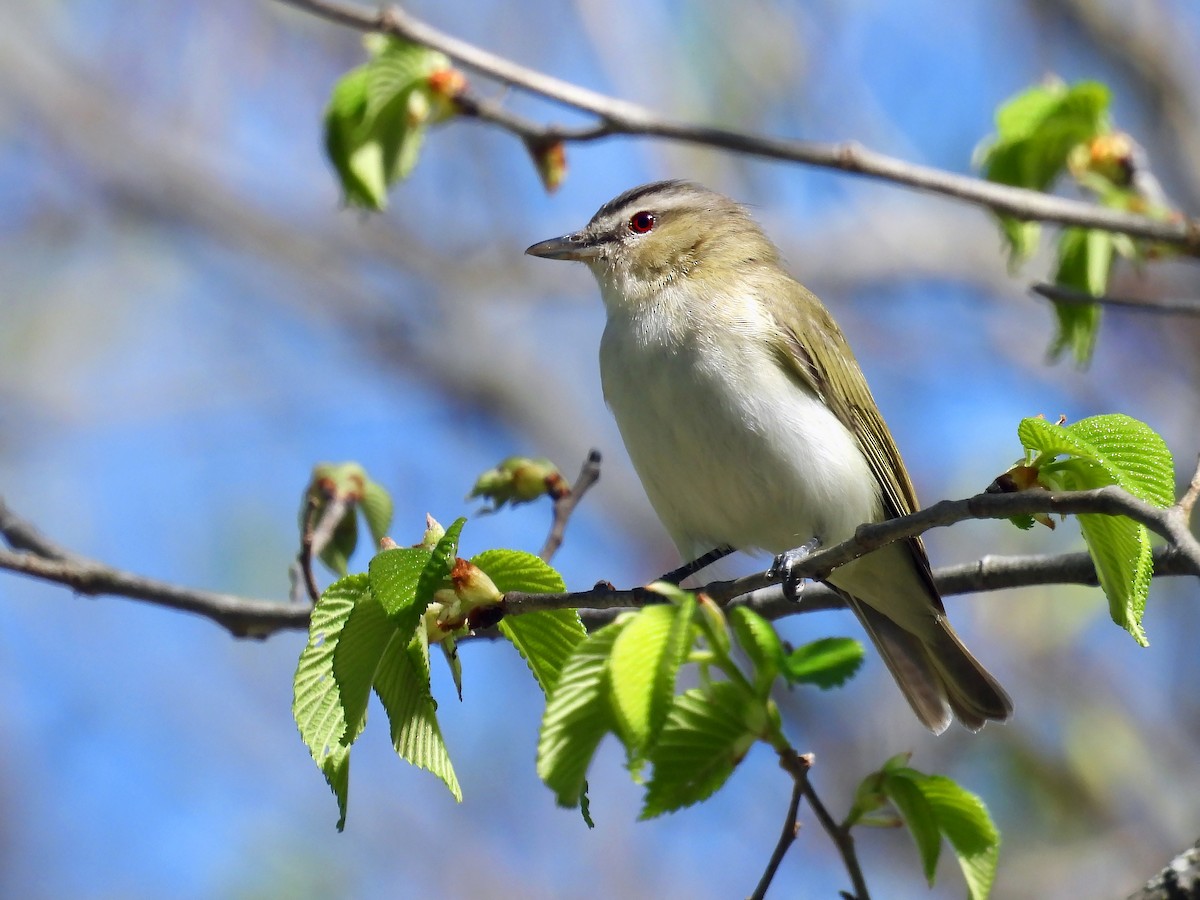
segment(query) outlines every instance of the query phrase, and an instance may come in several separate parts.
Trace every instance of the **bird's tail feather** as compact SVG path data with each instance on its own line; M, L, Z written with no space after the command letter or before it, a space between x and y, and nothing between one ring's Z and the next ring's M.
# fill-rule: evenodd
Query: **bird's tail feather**
M951 715L972 731L977 731L989 720L1006 720L1012 712L1011 700L995 680L966 649L947 622L940 618L932 638L926 638L912 633L869 605L848 594L843 594L863 625L899 687L920 721L935 734L940 734L950 725Z

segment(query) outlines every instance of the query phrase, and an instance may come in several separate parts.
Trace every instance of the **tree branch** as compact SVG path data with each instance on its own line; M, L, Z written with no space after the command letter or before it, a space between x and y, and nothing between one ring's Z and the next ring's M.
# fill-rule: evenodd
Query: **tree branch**
M586 493L600 478L601 453L597 450L592 448L583 464L579 475L569 491L554 500L554 516L551 530L539 554L540 558L548 563L563 542L566 526L575 509Z
M787 851L795 840L799 831L798 817L799 807L803 794L803 786L807 779L812 762L812 755L800 756L789 748L789 752L794 756L794 760L784 762L784 752L780 750L781 764L793 778L793 788L783 828L766 868L749 900L763 900L776 873Z
M849 829L836 822L820 799L811 783L809 773L814 761L812 755L800 755L789 748L788 752L780 751L780 765L792 775L797 787L808 802L819 822L835 844L851 879L854 891L851 900L869 900L869 892L855 850L853 837Z
M805 558L792 568L793 577L822 580L834 569L887 544L968 519L992 519L1041 513L1060 514L1096 513L1128 516L1170 541L1170 550L1162 555L1174 574L1200 575L1200 543L1191 533L1181 505L1164 509L1156 508L1114 485L1090 491L1068 492L1025 491L1006 494L982 494L956 501L946 500L914 513L881 523L861 525L851 539ZM506 613L567 607L601 609L640 606L658 599L656 594L642 587L621 591L602 584L588 591L560 595L511 593L505 597ZM697 588L722 604L780 583L783 576L768 571L729 581L719 581ZM993 577L987 570L997 564L990 557L952 573L955 580L982 582ZM799 607L808 610L841 606L832 595L826 604L824 593L806 589ZM1079 558L1072 555L1073 576L1089 580L1095 577L1094 568L1089 574L1080 566L1086 554Z
M1108 306L1124 307L1146 312L1170 314L1200 315L1200 299L1170 298L1139 299L1131 297L1120 297L1108 295L1095 296L1082 291L1058 285L1046 283L1036 283L1031 288L1032 292L1055 302L1073 304L1099 303Z
M359 5L338 0L280 0L289 5L353 28L384 33L440 51L463 65L497 81L595 116L598 121L594 126L572 129L538 125L467 94L462 110L508 130L530 143L578 142L618 135L658 137L766 158L800 163L858 174L962 200L1016 218L1111 231L1178 247L1190 255L1200 255L1200 220L1182 217L1175 221L1160 221L1134 214L902 161L870 150L852 142L834 144L782 139L664 119L643 107L584 88L528 68L439 31L393 5L374 14Z
M793 569L794 577L822 579L834 568L886 544L967 519L987 519L1041 513L1127 515L1168 539L1170 545L1154 549L1154 576L1200 575L1200 544L1191 533L1187 519L1200 491L1200 468L1189 489L1176 505L1163 511L1112 486L1093 491L1057 493L1030 491L1008 494L984 494L958 501L944 501L905 517L859 527L852 539L802 560ZM9 510L0 498L0 534L14 550L0 550L0 568L65 585L82 594L122 596L208 617L238 637L265 637L279 630L307 628L310 607L191 589L117 569L59 547ZM1087 552L1056 555L986 556L977 561L936 570L934 579L943 595L1046 584L1097 584L1096 572ZM840 596L822 585L807 585L799 603L783 598L778 574L761 573L734 580L713 582L699 588L719 602L744 602L769 619L844 606ZM506 616L565 607L596 611L585 617L589 627L601 624L619 610L661 601L660 595L643 587L620 591L603 582L588 591L553 594L507 593L503 602Z

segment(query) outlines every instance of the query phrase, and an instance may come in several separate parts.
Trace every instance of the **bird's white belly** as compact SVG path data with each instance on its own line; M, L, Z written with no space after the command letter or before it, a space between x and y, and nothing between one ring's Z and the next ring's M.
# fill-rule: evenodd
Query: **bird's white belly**
M878 485L853 435L818 399L782 370L769 351L750 337L725 335L722 362L701 337L655 344L624 320L610 321L601 344L601 372L605 395L650 501L684 557L691 558L722 544L777 553L817 537L825 547L846 539L857 525L882 516ZM728 353L730 343L737 343L739 352Z

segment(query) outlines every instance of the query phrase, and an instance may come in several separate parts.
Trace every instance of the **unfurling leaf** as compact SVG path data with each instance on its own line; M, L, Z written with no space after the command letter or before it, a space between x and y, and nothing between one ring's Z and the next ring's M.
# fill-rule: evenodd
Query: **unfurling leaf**
M1116 484L1137 498L1164 509L1174 502L1174 461L1162 438L1144 423L1124 415L1114 414L1087 418L1070 425L1053 424L1041 418L1025 418L1019 425L1018 436L1028 455L1023 465L1036 474L1036 485L1051 490L1089 490ZM1152 574L1151 548L1147 528L1127 517L1087 514L1078 516L1083 535L1109 603L1112 618L1144 646L1147 639L1140 625Z

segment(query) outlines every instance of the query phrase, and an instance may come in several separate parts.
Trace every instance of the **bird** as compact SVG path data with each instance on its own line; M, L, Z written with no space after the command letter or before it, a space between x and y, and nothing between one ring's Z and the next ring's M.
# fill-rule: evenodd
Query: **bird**
M531 245L525 252L536 257L584 262L596 278L607 315L599 353L602 390L648 499L685 562L721 547L780 555L804 546L831 546L853 537L856 527L908 514L919 508L913 484L848 342L822 302L782 268L779 251L743 205L690 181L666 180L634 187L602 205L583 229ZM884 546L833 570L824 579L855 613L921 724L938 735L955 719L971 731L1010 717L1014 706L1006 692L966 648L949 623L922 541L916 536Z

